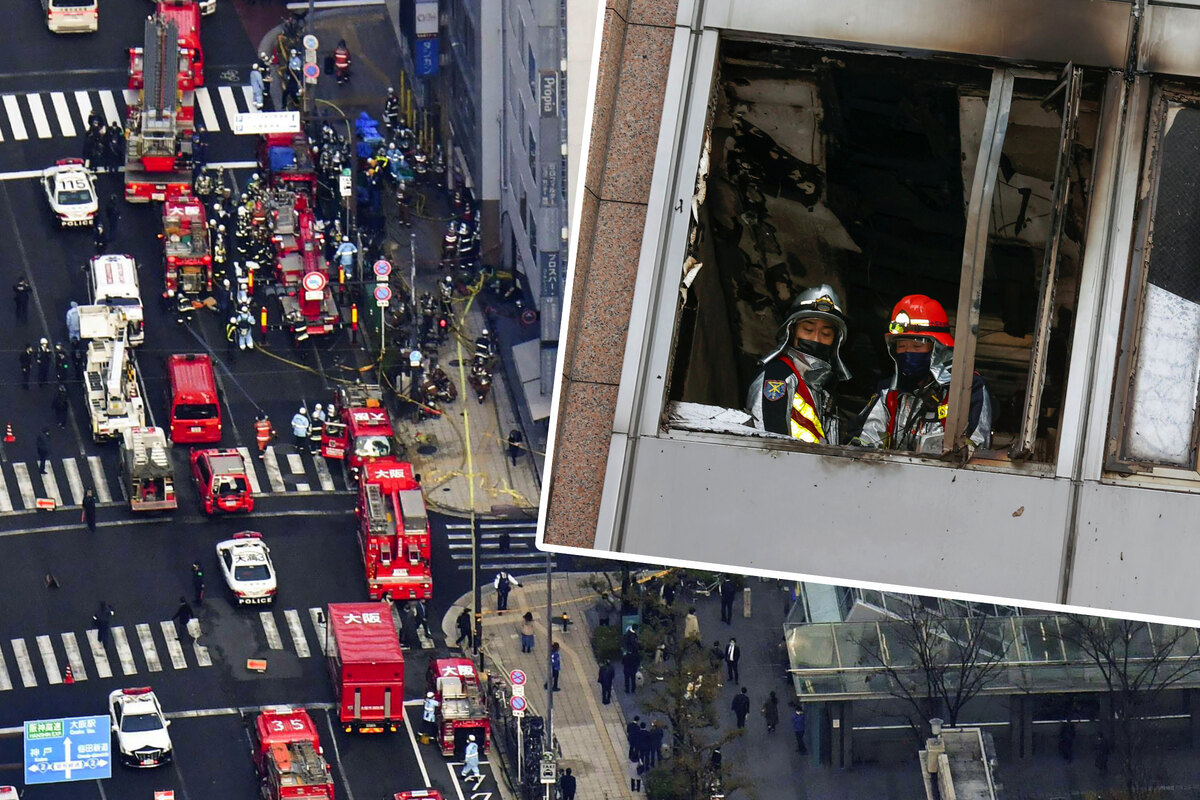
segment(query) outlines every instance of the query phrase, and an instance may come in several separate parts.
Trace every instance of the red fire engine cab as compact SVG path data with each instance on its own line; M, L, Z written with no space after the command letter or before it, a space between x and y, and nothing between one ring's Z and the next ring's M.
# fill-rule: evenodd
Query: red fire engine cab
M179 303L188 305L203 292L210 292L213 287L212 257L210 252L208 230L204 205L191 195L179 197L164 203L162 213L164 260L165 298L178 298Z
M138 94L129 107L126 124L125 199L130 202L166 201L190 191L192 174L190 169L191 137L194 124L194 78L189 48L181 45L176 24L171 20L157 16L146 20L144 46L130 49L129 88Z
M324 758L315 725L306 711L285 706L266 707L255 720L253 728L253 757L260 781L260 795L265 800L282 800L294 798L323 798L333 800L334 794L330 767Z
M359 542L365 569L369 596L373 601L390 596L392 600L427 599L432 595L431 548L430 530L423 493L414 476L411 464L388 458L368 462L364 465L356 510L359 527Z
M398 454L391 419L382 404L383 392L379 385L357 383L341 386L335 397L334 412L324 426L322 434L322 454L325 458L342 460L346 467L350 481L357 481L363 464L372 460Z
M340 327L341 318L329 284L329 270L323 255L324 242L323 233L319 230L310 195L305 192L276 191L271 194L273 207L274 231L272 238L276 252L275 278L279 287L278 294L284 327L291 331L297 344L314 335L330 334Z
M486 705L486 697L480 684L478 672L470 659L462 658L445 658L432 661L427 672L427 691L433 691L438 704L436 712L436 722L438 743L444 756L460 756L464 753L469 735L474 735L483 752L487 751L489 743L490 719Z

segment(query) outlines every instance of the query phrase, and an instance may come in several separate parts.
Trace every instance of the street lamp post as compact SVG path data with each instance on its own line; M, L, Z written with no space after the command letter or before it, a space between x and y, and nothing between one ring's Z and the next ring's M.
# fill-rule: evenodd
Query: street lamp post
M547 637L547 664L548 670L547 695L544 750L553 750L553 701L554 697L553 664L552 652L553 648L552 589L552 567L551 554L546 552L546 615Z

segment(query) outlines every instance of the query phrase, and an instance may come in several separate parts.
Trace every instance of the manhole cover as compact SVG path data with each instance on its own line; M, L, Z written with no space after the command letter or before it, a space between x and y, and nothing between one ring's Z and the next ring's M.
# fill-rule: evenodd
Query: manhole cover
M428 456L436 453L438 449L436 446L428 444L424 444L417 447L417 452L421 455Z

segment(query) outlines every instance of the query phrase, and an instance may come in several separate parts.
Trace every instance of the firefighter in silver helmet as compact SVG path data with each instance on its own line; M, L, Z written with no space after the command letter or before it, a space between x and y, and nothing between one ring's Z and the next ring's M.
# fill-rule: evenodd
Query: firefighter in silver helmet
M759 361L761 365L749 388L747 406L758 429L790 436L808 443L840 445L838 416L833 394L836 384L851 377L839 353L847 335L847 321L844 303L838 293L827 283L802 291L793 303L780 330L778 346Z

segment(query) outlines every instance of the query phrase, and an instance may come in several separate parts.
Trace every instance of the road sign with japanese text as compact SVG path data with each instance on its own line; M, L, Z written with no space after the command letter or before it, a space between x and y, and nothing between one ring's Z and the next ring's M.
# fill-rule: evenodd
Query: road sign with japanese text
M88 716L61 719L27 721L24 725L24 776L26 784L40 784L111 778L111 740L108 716Z

